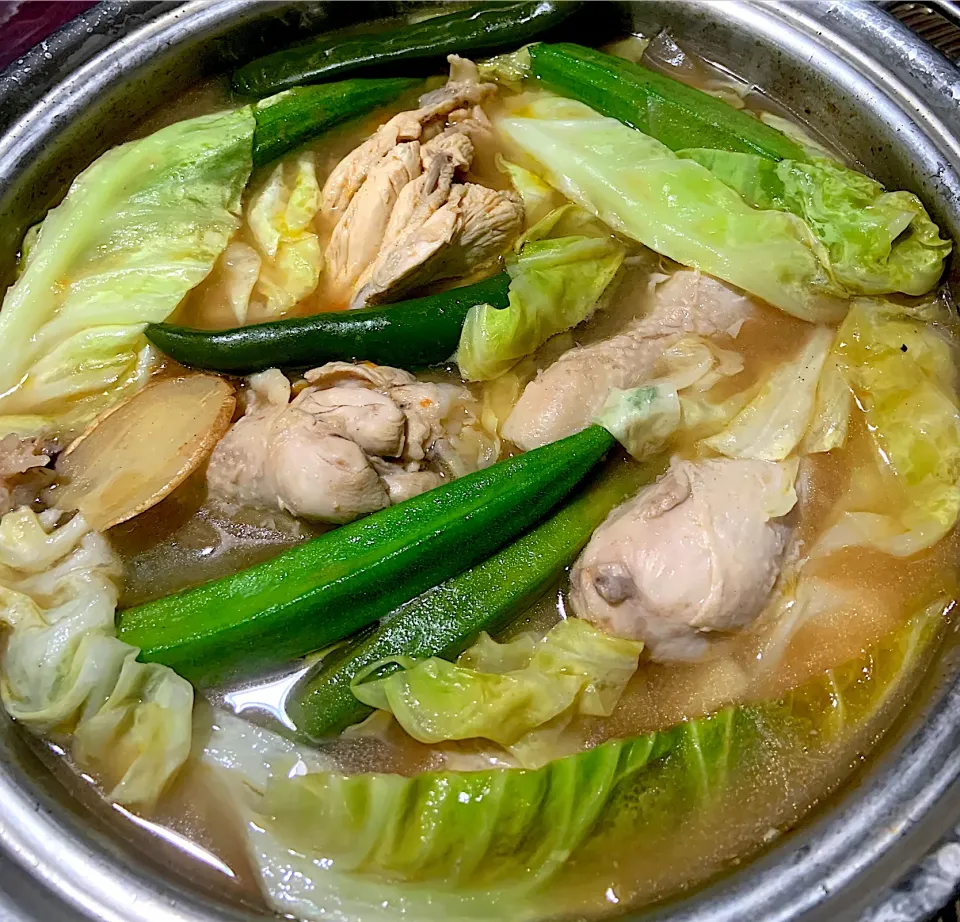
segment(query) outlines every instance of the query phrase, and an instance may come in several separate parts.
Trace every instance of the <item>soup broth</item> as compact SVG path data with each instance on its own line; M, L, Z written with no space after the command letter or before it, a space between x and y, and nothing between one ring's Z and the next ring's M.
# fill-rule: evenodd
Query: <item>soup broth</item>
M750 731L731 731L732 745L749 747L749 755L728 764L722 784L696 808L674 815L639 811L644 827L613 855L602 838L588 838L541 898L542 918L593 918L658 900L701 882L775 841L840 785L893 720L930 656L901 657L910 675L876 700L862 721L838 722L836 732L823 747L778 734L764 703L789 698L793 690L861 657L899 631L936 598L948 618L956 598L958 539L953 529L931 546L908 556L893 556L876 548L851 546L828 555L811 554L835 519L835 512L881 462L870 420L855 410L843 445L799 458L796 507L789 513L793 536L774 595L787 590L801 558L803 578L830 585L839 605L768 604L756 622L716 639L708 656L683 662L643 659L609 716L576 714L564 729L561 756L647 733L666 733L719 712L751 715ZM244 839L243 823L230 808L221 777L203 759L203 748L230 711L259 728L289 737L295 725L285 707L293 688L314 667L315 655L260 676L201 690L194 717L193 755L152 812L115 807L117 824L135 824L180 850L183 876L206 879L216 893L266 909ZM108 538L123 567L121 610L238 572L330 531L335 526L224 501L209 492L204 465L157 505L109 530ZM322 762L345 774L480 770L516 765L508 750L484 739L420 743L381 710L363 723L317 744ZM604 342L647 314L657 284L683 267L618 234L625 262L598 309L586 321L552 338L514 369L520 389L572 348ZM711 338L717 347L739 355L743 368L713 385L709 395L715 404L738 397L752 401L779 367L799 359L812 325L750 296L752 319L736 332ZM670 41L664 36L643 61L710 93L725 93L747 112L785 114L774 101L688 53L670 58ZM321 185L334 168L390 117L416 107L422 84L393 103L329 131L307 147ZM529 633L538 639L575 614L569 566L539 600L496 636L503 642ZM171 321L191 327L220 330L236 326L218 267L186 296ZM214 81L189 91L146 119L130 136L140 139L164 126L233 105L224 82ZM501 159L535 169L532 160L500 136L470 178L495 191L512 187ZM350 306L326 271L313 291L279 316L305 317ZM462 382L455 363L419 376L419 380L467 387L479 407L496 403L492 382ZM522 116L546 91L537 90L518 96L504 93L486 106L488 117ZM673 457L697 463L705 457L703 429L682 431L670 445ZM319 217L313 226L321 253L329 246L335 223ZM666 784L686 757L681 746L657 769ZM270 181L272 166L255 173L244 194L246 203ZM613 54L640 57L644 48L635 39L608 45ZM462 276L436 282L421 291L442 291L465 283ZM154 376L178 376L185 369L168 358ZM241 383L237 415L257 397ZM499 444L499 461L519 453L505 437ZM256 245L246 223L236 239ZM294 394L309 383L292 373ZM89 784L71 775L68 784L89 790ZM445 78L438 74L426 88L442 88ZM896 493L890 492L890 513L898 512ZM252 312L245 323L272 319Z

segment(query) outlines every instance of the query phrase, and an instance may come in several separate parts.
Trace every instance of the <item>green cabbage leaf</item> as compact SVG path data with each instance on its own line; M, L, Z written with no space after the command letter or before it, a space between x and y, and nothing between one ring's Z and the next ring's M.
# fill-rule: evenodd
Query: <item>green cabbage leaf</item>
M191 744L193 692L191 685L166 666L136 662L139 650L115 638L114 620L121 568L104 535L91 531L79 514L61 527L54 527L56 513L44 513L39 517L24 506L0 519L0 622L10 628L0 666L0 694L7 713L34 734L68 745L79 767L96 775L114 802L150 808L188 757Z
M608 430L635 459L644 460L663 448L667 441L681 427L682 415L680 398L673 383L657 382L647 386L628 390L612 389L595 421Z
M811 151L809 162L782 160L778 162L750 154L704 149L680 151L679 156L699 162L756 208L782 210L802 219L826 250L831 275L853 295L875 295L898 292L920 296L936 286L953 245L942 237L917 196L907 192L886 192L880 183Z
M839 331L836 352L839 367L863 412L875 447L875 464L855 472L852 486L836 521L820 539L816 551L823 554L848 546L871 546L895 556L910 556L936 543L953 528L960 516L960 408L956 388L955 344L951 342L953 321L947 306L934 303L918 310L883 301L856 300Z
M528 634L501 645L485 634L454 663L435 657L417 661L406 658L379 661L357 676L350 688L363 704L391 713L408 734L422 743L479 738L496 742L514 754L523 766L536 765L550 748L535 732L549 724L550 739L575 715L609 716L637 667L643 643L610 636L575 617L558 623L539 642ZM392 663L404 667L382 678L370 678Z
M597 229L577 217L583 211L566 206L552 211L526 233L519 253L507 259L507 270L511 277L508 308L497 309L489 305L477 305L468 312L461 334L456 360L464 379L477 381L489 380L503 374L553 336L570 329L588 318L620 269L625 255L624 248L606 231L597 236ZM541 239L564 228L564 224L573 221L579 232L551 239Z
M142 331L147 323L166 320L187 292L207 276L239 225L242 192L250 174L254 120L249 108L182 121L108 151L75 179L62 203L48 213L31 245L20 276L5 294L0 320L0 433L28 429L67 438L83 428L95 415L138 387L148 373L151 357Z
M609 866L609 855L638 840L651 850L681 833L687 823L715 821L724 801L793 752L821 761L834 747L855 745L876 735L878 720L888 720L908 694L940 635L949 601L939 598L858 658L814 678L773 702L728 707L709 717L687 721L666 730L608 742L531 770L432 771L406 777L379 773L352 775L312 768L288 751L264 773L257 758L250 778L241 761L221 752L223 777L240 776L255 797L248 827L248 844L271 906L306 919L351 922L451 919L522 922L564 913L562 882L579 867Z
M498 119L495 126L503 137L536 163L545 180L624 236L637 241L686 266L694 267L743 289L796 316L814 322L833 322L844 316L846 291L831 276L822 245L801 218L780 210L757 210L704 166L691 159L680 158L656 139L599 114L579 102L553 97L537 97L513 114Z

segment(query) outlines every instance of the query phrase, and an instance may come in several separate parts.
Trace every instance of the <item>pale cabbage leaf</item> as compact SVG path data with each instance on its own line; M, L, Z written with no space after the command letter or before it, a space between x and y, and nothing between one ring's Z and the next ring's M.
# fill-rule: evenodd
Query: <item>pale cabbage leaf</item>
M955 351L946 332L928 321L929 310L920 312L884 301L856 300L839 332L836 352L839 366L865 417L875 448L875 468L855 471L855 489L849 492L836 521L820 539L815 552L823 554L848 546L868 546L895 556L908 557L936 543L954 527L960 515L960 406L956 391Z
M609 431L635 459L644 460L661 450L681 425L681 402L675 386L667 382L656 382L649 385L627 390L612 389L595 421Z
M534 226L557 207L559 197L555 189L535 174L519 165L511 162L498 155L498 165L509 177L514 188L520 195L523 202L525 214L525 226L529 228Z
M768 111L759 112L759 117L762 122L786 135L790 139L806 150L833 161L839 162L835 154L816 139L801 125L787 118Z
M261 258L261 268L251 299L252 320L256 322L278 318L317 288L323 259L319 239L313 228L313 222L320 208L321 194L312 152L302 152L289 160L279 163L273 170L264 187L253 196L247 210L246 219ZM236 318L241 324L247 320L245 316Z
M737 352L720 347L703 337L695 335L686 335L666 347L663 352L661 362L664 367L663 377L678 391L689 389L700 392L708 390L723 379L739 374L745 368L742 356Z
M54 524L58 512L36 514L24 507L0 519L0 621L10 629L0 666L0 692L7 713L31 732L67 744L80 768L98 775L113 802L150 808L186 760L191 746L193 691L191 685L166 666L137 662L138 649L116 639L114 621L121 567L104 535L91 531L80 514L58 528Z
M845 291L832 277L823 260L824 248L801 219L781 211L755 209L705 167L689 159L681 159L659 141L572 100L544 96L532 99L515 114L497 119L497 129L511 143L539 165L542 175L555 187L624 236L640 242L686 266L692 266L743 289L796 316L814 322L832 322L843 316Z
M596 237L580 234L554 239L533 239L525 243L520 252L506 260L510 277L509 306L501 310L485 304L470 308L461 332L456 361L465 380L489 380L507 371L553 336L572 328L590 316L604 292L617 275L625 255L624 248L611 237Z
M851 392L840 370L835 356L831 354L826 360L817 388L816 402L813 419L800 447L803 452L809 454L827 452L843 446L846 442L853 403Z
M253 116L249 108L182 121L108 151L76 178L62 203L48 213L31 245L20 276L5 294L0 321L0 429L12 429L3 417L32 417L31 429L66 438L83 428L94 416L142 384L150 364L150 354L142 331L148 322L162 322L208 273L238 227L242 192L252 169Z
M447 740L482 738L496 742L512 753L522 765L532 766L553 755L552 748L540 746L536 734L542 727L553 733L577 714L608 717L636 669L643 643L611 636L578 619L569 619L554 626L539 642L526 635L501 645L484 635L454 663L434 657L417 662L404 657L374 664L351 683L352 692L362 702L377 709L391 712L405 731L420 742L435 743ZM394 662L403 667L384 677L374 677Z
M644 460L663 449L678 432L697 434L704 437L723 427L743 408L747 398L740 394L715 403L707 393L720 381L740 373L745 365L739 353L722 348L699 335L686 335L665 347L661 359L662 376L641 387L627 390L612 389L595 421L608 430L635 459Z
M813 331L797 359L776 368L765 380L760 391L724 430L706 439L704 444L727 457L774 461L782 461L798 448L814 416L819 380L834 338L833 330L818 326Z

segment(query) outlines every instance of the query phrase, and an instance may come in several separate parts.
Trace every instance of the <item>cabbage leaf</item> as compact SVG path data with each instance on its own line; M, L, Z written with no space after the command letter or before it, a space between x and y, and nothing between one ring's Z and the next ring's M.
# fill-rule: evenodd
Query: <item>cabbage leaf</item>
M739 374L745 365L739 353L724 349L698 335L686 335L664 348L661 359L662 376L645 386L628 390L612 389L595 421L608 430L634 458L642 461L661 451L677 432L694 433L703 438L723 428L742 410L747 399L745 395L738 394L719 402L711 401L707 395L710 389L721 380Z
M807 454L826 452L843 446L846 442L853 403L851 392L837 362L835 355L831 354L826 359L817 387L816 403L812 422L800 446L802 451Z
M195 305L203 326L226 327L279 320L299 302L314 292L319 282L323 258L319 238L312 226L320 209L321 193L312 152L301 152L279 162L256 187L244 206L242 230L220 256L212 273L197 291Z
M663 448L667 441L680 428L682 415L680 399L675 386L671 383L658 382L645 386L628 390L612 389L595 421L608 430L635 459L644 460Z
M929 310L922 312L883 301L856 300L839 331L836 352L839 367L863 411L875 448L878 477L865 470L857 473L861 488L851 493L838 519L819 540L816 551L822 554L848 546L869 546L895 556L910 556L936 543L953 528L960 516L960 404L957 397L954 349L945 330L928 321ZM951 322L945 306L944 328Z
M511 277L508 308L497 309L488 304L470 308L461 333L456 361L465 380L489 380L507 371L553 336L572 328L587 318L620 269L625 255L624 248L610 236L600 237L578 234L554 239L527 239L520 252L507 260L507 270ZM545 227L534 228L534 236L551 231L566 209L558 209L539 223Z
M366 705L392 713L408 735L424 743L479 738L494 741L513 753L523 765L539 762L538 756L551 747L543 747L530 735L553 721L550 731L556 731L558 718L570 719L576 714L608 717L637 668L642 643L610 636L579 619L568 619L557 624L537 643L528 634L508 643L498 644L485 634L454 663L435 657L417 661L406 658L379 661L357 676L350 686L355 696ZM382 678L369 678L394 662L404 667Z
M928 660L942 629L947 600L938 599L859 657L808 681L776 701L734 707L657 732L609 742L536 768L425 772L409 777L377 773L352 775L300 766L290 754L266 778L249 779L239 766L223 773L241 775L256 798L248 827L248 841L268 901L278 911L313 920L349 922L450 919L525 922L566 912L560 876L596 859L609 866L609 855L639 837L652 849L676 836L686 822L710 822L721 800L783 760L786 751L817 759L876 730L876 721L905 699L919 670Z
M853 295L874 295L898 292L921 296L937 284L953 244L942 237L917 196L904 191L886 192L880 183L811 151L809 162L782 160L777 162L751 154L704 149L680 151L679 156L699 162L756 208L782 210L802 219L825 249L831 275Z
M559 197L555 189L533 173L517 164L511 162L498 155L498 167L508 175L514 188L521 197L524 206L526 227L533 227L557 207Z
M187 292L207 275L239 225L242 192L250 174L254 120L249 108L182 121L108 151L76 178L62 203L46 215L17 281L7 290L0 316L0 430L9 431L13 424L6 416L33 417L33 428L66 438L74 434L101 411L140 386L149 370L150 354L142 332L146 323L166 320Z
M760 120L765 124L781 132L801 147L810 155L816 155L838 163L838 158L825 146L810 134L806 129L796 122L784 117L768 111L761 111L759 115Z
M728 457L773 461L782 461L798 448L814 416L820 377L834 338L833 330L818 326L813 331L798 358L775 369L764 382L759 393L723 430L705 440L707 446Z
M499 55L480 62L478 66L479 77L483 81L495 82L512 89L519 90L525 80L529 75L531 67L530 54L526 47L522 47L516 51Z
M260 255L261 265L256 284L251 294L251 323L277 319L317 288L323 257L318 236L313 230L313 222L320 209L321 191L316 174L313 153L308 151L281 162L273 169L265 185L252 197L247 210L246 220ZM237 320L241 323L249 320L245 314Z
M0 696L9 715L37 735L68 743L78 766L97 775L115 803L151 807L187 758L191 747L193 691L191 685L166 666L136 662L139 650L115 638L114 620L121 566L104 536L90 530L80 514L56 528L54 511L37 515L25 507L0 519L0 621L10 629L0 666Z
M567 196L604 221L617 232L642 243L684 265L694 267L756 295L791 314L812 322L833 322L843 317L845 290L831 277L828 266L821 262L823 247L803 221L785 211L753 209L732 189L695 160L682 159L657 140L598 113L579 102L546 96L533 99L516 114L500 118L496 127L506 139L539 165L544 178Z

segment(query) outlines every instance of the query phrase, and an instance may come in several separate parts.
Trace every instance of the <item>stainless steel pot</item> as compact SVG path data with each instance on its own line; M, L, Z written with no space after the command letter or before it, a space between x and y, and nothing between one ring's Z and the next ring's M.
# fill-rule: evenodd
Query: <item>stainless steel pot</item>
M643 33L667 25L694 48L756 83L827 134L864 168L889 186L917 192L953 239L960 239L960 71L875 5L862 2L725 0L646 0L602 9ZM0 278L8 275L22 232L58 199L69 180L146 111L197 79L299 36L359 19L391 14L396 3L265 3L252 0L194 0L186 3L101 3L0 75ZM949 650L880 756L810 822L757 860L688 897L630 918L678 922L921 921L947 899L960 881L960 660ZM6 721L0 723L0 922L64 922L75 919L120 922L221 922L264 918L252 909L225 903L209 883L170 869L172 852L155 839L119 832L93 799L73 798Z

